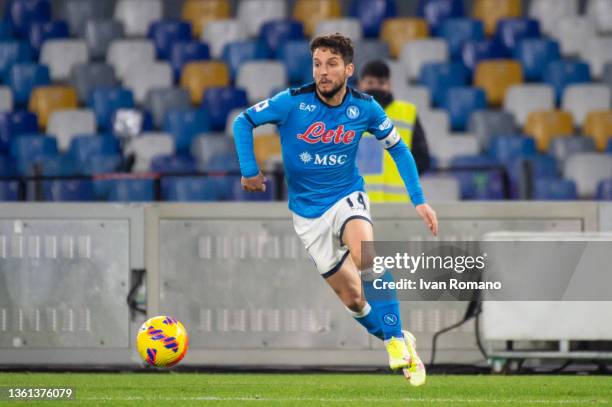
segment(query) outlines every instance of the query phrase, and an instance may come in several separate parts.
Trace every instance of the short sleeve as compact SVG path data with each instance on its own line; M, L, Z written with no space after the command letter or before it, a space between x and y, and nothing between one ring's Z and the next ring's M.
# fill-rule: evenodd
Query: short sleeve
M370 118L368 126L368 131L375 136L385 149L388 149L396 145L401 139L394 126L392 121L388 117L379 103L374 100L371 101Z
M285 121L289 113L291 106L292 98L289 90L285 90L268 99L266 99L252 106L245 111L245 116L251 123L254 127L266 124L279 124Z

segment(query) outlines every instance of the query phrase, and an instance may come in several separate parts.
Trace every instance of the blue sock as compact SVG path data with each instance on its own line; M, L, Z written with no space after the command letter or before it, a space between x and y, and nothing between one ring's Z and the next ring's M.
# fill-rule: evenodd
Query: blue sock
M373 285L374 281L363 281L363 284L366 297L372 308L371 314L375 314L375 317L378 321L378 328L377 332L382 333L382 338L386 340L392 337L403 338L401 317L399 307L399 302L397 298L397 294L395 289L375 289ZM378 278L386 282L390 282L394 281L391 272L386 272Z
M355 320L363 326L371 334L377 337L382 340L384 339L380 321L378 314L374 312L370 304L367 301L365 306L361 312L355 312L347 308Z

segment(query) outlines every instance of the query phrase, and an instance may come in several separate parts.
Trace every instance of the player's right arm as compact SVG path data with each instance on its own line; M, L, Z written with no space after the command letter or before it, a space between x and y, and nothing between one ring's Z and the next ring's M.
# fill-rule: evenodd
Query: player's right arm
M235 118L233 125L234 139L240 165L240 169L242 176L242 185L245 190L250 191L265 191L265 179L260 171L255 158L253 143L253 129L264 124L280 124L285 121L289 113L291 105L291 98L290 91L286 90L269 99L264 100L247 109Z

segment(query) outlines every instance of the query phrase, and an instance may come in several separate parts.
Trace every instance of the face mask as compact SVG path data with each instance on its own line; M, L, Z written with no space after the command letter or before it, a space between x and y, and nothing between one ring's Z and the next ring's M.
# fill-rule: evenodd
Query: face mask
M380 90L376 90L372 89L365 92L367 93L374 97L375 100L384 108L390 104L393 100L393 96L392 93Z

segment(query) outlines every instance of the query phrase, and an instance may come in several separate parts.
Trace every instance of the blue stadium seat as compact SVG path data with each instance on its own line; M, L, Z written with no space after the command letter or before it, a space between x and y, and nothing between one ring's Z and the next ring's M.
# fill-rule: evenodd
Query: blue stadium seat
M34 63L15 63L9 71L9 73L6 82L12 89L15 103L25 105L29 100L32 90L36 87L50 84L50 77L49 70L47 66Z
M536 155L536 147L534 139L520 134L510 134L508 135L500 135L492 137L488 145L487 154L499 161L506 164L513 162L515 159L525 157Z
M304 39L304 33L302 23L292 20L273 20L265 23L261 26L259 37L263 41L264 52L272 58L276 58L281 45L290 40L299 40Z
M532 183L541 178L559 178L559 170L556 160L551 156L547 154L542 154L540 153L532 156L520 157L506 165L512 185L512 197L519 197L519 191L523 185L521 181L529 179ZM530 173L531 177L527 177Z
M452 129L462 131L466 128L471 113L478 110L486 108L486 97L485 93L482 89L473 87L454 87L449 89L442 103L443 108L446 109L449 115Z
M179 77L182 69L184 65L192 61L207 60L210 58L210 53L209 46L205 43L193 40L194 41L180 41L173 43L170 55L170 61L176 81Z
M17 34L22 37L27 36L30 27L32 23L50 21L52 16L51 4L49 0L11 0L7 5L5 13L5 18L8 18L12 23L14 29Z
M229 68L232 82L237 74L239 67L244 63L251 60L262 59L266 59L266 51L262 41L256 40L241 40L227 43L224 47L222 54L222 58Z
M20 201L19 190L19 183L16 181L1 180L0 183L0 201Z
M148 38L152 40L156 50L158 58L163 59L169 59L172 51L173 44L178 41L190 41L192 38L192 33L191 26L188 22L177 20L163 20L152 23L148 31Z
M32 51L28 43L24 41L12 40L0 42L0 77L6 78L9 71L12 65L19 62L28 62L32 61Z
M446 19L454 17L464 17L464 7L463 0L420 0L418 10L418 15L424 17L427 21L432 30L432 34L436 35L440 26Z
M64 176L71 176L78 175L79 170L74 160L69 155L57 155L53 156L44 156L21 163L22 169L21 173L24 175L38 175L51 177Z
M162 200L169 201L213 201L222 200L226 197L224 191L221 187L222 179L214 177L170 177L161 179Z
M190 109L188 110L179 110L171 111L167 113L164 125L164 130L170 133L175 140L176 150L179 154L188 152L190 148L192 140L200 133L205 133L210 131L210 121L206 111L201 109Z
M535 180L534 185L533 198L537 200L573 200L577 199L577 194L576 185L573 181L564 179L554 178L540 178Z
M559 60L551 62L546 66L543 79L547 83L552 86L555 90L557 101L559 103L563 94L565 87L571 84L590 82L591 78L589 65L584 62L572 60Z
M14 34L12 26L10 22L8 21L0 21L0 41L4 41L14 39Z
M0 153L8 152L10 145L10 139L23 134L34 133L38 131L37 117L34 113L23 111L17 111L13 112L0 112Z
M35 54L38 55L41 49L42 45L46 40L53 39L68 38L70 35L68 26L66 22L58 20L54 21L32 23L29 30L29 42Z
M420 83L428 87L431 93L434 105L441 106L446 96L446 93L451 87L466 86L468 81L468 74L466 68L459 63L450 62L452 63L432 63L426 64L421 68L420 77Z
M560 51L559 44L555 41L543 38L531 38L520 41L514 51L514 57L519 60L523 68L523 76L526 81L541 81L546 67L550 62L560 59Z
M497 41L493 39L489 40L466 41L463 46L461 53L461 58L463 63L469 70L471 72L475 69L479 62L484 60L504 58L507 58L507 53L503 46Z
M455 60L461 58L462 49L464 44L469 41L481 41L485 39L484 28L482 21L470 18L451 18L444 21L440 28L440 36L446 40L448 44L451 57Z
M82 174L86 175L105 174L117 172L120 172L123 164L123 158L120 153L112 154L103 153L105 154L94 154L90 155L86 162L82 164L81 170Z
M185 155L162 155L154 157L151 161L151 171L164 174L169 173L169 174L176 173L193 173L197 171L197 163L192 157Z
M234 173L239 173L240 169L239 162L235 151L230 151L232 152L220 153L214 156L210 159L206 168L204 169L207 171L221 172Z
M507 50L508 54L512 53L521 40L528 38L535 38L540 37L540 27L538 21L530 18L509 18L507 19L503 19L498 22L495 35L496 40Z
M42 181L43 191L43 199L47 201L90 201L94 200L94 193L92 181L88 180L54 180L50 181Z
M605 151L612 154L612 139L609 139Z
M491 169L494 166L500 165L494 158L484 155L467 155L455 157L451 161L451 168L455 169L453 174L459 182L460 186L461 200L497 200L504 199L504 192L502 175L499 170ZM482 170L472 168L482 168Z
M396 0L353 0L350 9L350 16L357 18L360 22L363 29L363 33L366 38L378 38L382 24L385 19L397 16Z
M11 176L15 176L17 174L15 166L15 164L12 159L8 156L0 155L0 176L5 177Z
M155 200L154 179L115 179L108 182L108 201L129 202L147 202Z
M608 200L612 201L612 178L611 178L600 181L597 187L596 198L596 199L601 200Z
M74 160L81 165L85 165L93 155L114 155L120 152L119 142L116 138L108 134L103 135L79 135L72 138L70 142L69 151Z
M132 92L130 90L122 88L97 88L92 91L89 98L88 105L94 111L98 125L102 130L107 131L112 130L112 122L114 113L119 109L124 108L134 108L134 100Z
M202 106L208 113L210 120L211 130L220 132L225 130L228 114L234 109L248 106L247 93L242 89L227 87L212 87L207 89L203 97Z
M30 133L22 135L11 140L10 147L11 156L19 162L30 161L42 156L55 156L58 154L57 139L51 136L43 134Z
M278 58L286 67L289 82L294 85L301 84L312 81L312 58L309 46L309 42L305 40L291 40L282 44L279 49Z

